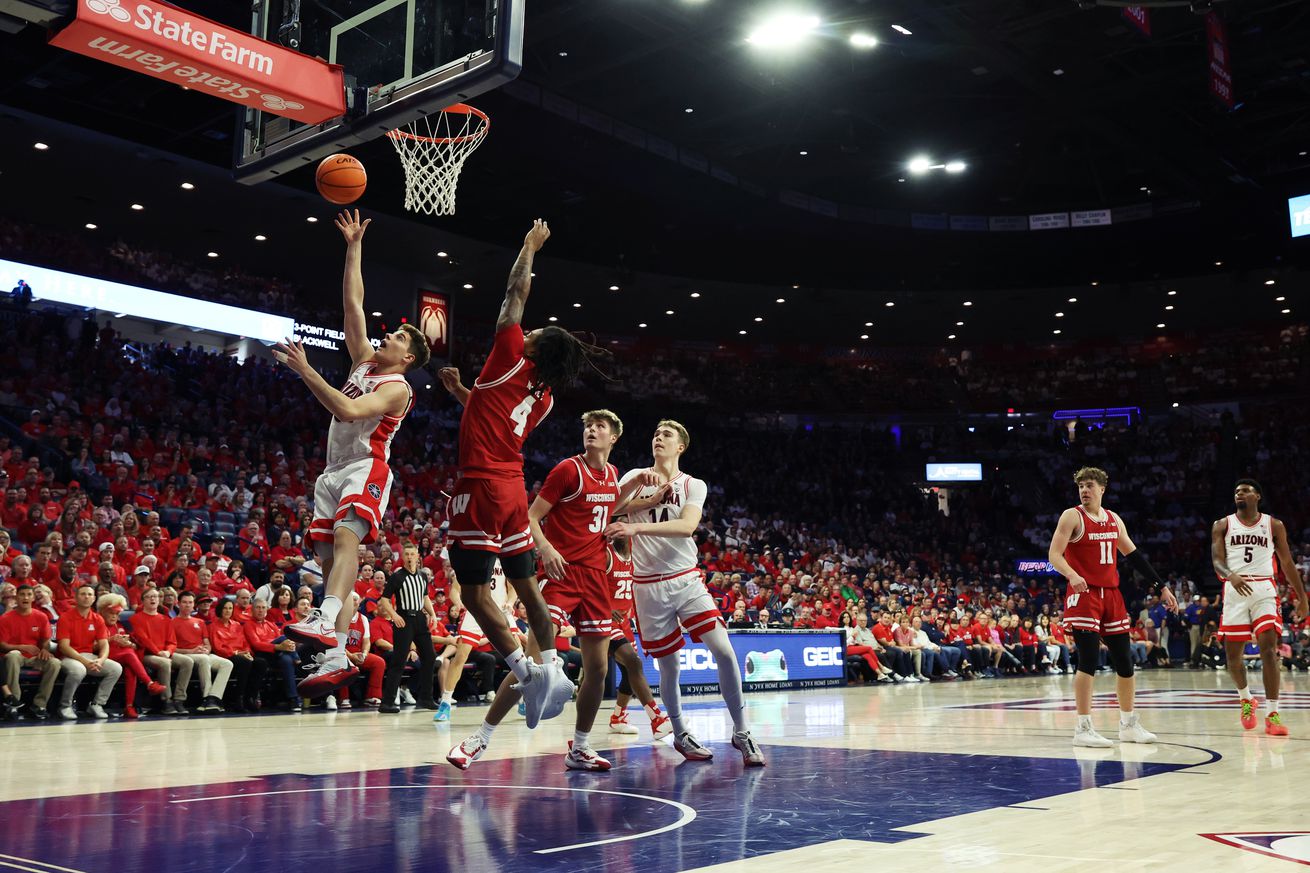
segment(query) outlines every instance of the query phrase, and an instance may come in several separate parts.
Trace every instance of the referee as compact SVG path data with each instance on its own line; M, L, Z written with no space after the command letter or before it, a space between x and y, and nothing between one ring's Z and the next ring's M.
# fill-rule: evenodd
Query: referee
M407 543L402 549L402 568L389 577L378 603L379 614L394 625L394 645L385 676L379 713L398 713L397 694L412 644L417 648L420 664L417 704L420 709L436 710L437 705L433 699L435 664L435 654L428 621L435 613L427 593L427 579L420 571L419 551L413 543Z

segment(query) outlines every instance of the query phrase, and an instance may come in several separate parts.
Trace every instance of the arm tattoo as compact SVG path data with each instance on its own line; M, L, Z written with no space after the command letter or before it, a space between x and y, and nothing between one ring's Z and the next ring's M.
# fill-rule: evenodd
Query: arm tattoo
M533 252L525 247L521 251L509 275L507 291L498 317L497 328L520 323L530 289L533 258Z

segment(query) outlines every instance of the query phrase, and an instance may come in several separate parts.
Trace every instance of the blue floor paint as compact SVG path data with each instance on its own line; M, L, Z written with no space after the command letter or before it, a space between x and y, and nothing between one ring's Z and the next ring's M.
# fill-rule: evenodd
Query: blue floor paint
M0 803L0 854L96 873L372 873L588 870L647 873L682 870L840 839L893 843L917 836L896 830L948 817L1179 770L1178 764L767 746L768 768L743 772L739 755L727 745L715 745L716 762L687 762L669 748L659 744L612 751L615 770L605 774L566 772L559 756L481 762L463 774L444 764L318 776L282 774L244 782ZM689 815L675 803L695 809L695 820L662 833L641 835L677 824ZM549 850L624 837L632 839L563 851Z

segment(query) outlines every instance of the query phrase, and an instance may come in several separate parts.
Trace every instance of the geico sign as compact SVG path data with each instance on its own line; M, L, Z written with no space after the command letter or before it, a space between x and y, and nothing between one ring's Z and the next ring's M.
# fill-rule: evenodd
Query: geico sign
M808 667L831 666L843 664L843 655L841 647L806 647L803 651L803 663Z
M717 670L717 663L710 652L704 649L695 649L683 648L677 652L680 670ZM659 662L657 658L654 662L657 671L659 668Z
M120 0L78 0L76 19L50 39L53 45L255 108L292 118L305 123L316 124L344 114L345 105L342 67L327 63L167 4L138 3L127 9Z

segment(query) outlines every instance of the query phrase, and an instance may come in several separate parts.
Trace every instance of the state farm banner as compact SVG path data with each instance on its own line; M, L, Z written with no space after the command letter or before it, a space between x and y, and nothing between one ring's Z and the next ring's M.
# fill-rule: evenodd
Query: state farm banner
M162 2L135 2L120 0L77 0L76 18L49 40L53 45L191 89L308 124L316 124L345 114L343 68L299 53Z
M1235 104L1226 27L1218 13L1212 11L1206 14L1207 39L1209 51L1209 74L1210 92L1228 108L1232 109Z
M419 312L418 325L420 330L427 339L433 358L449 359L451 352L450 337L451 333L450 300L449 295L441 292L426 290L420 290L419 295Z

